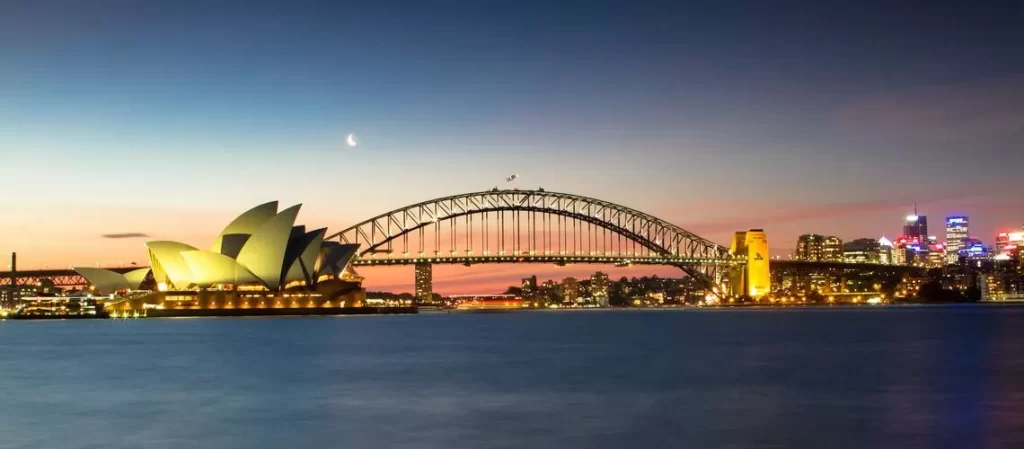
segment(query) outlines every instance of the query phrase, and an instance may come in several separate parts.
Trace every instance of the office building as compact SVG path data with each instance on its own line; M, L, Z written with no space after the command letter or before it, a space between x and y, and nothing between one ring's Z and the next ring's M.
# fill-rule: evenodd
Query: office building
M909 263L909 259L908 255L910 251L908 247L908 242L906 237L899 237L893 243L893 255L892 264L897 265L906 265Z
M915 207L915 213L905 217L905 223L903 229L903 236L907 238L911 243L922 243L927 242L928 236L927 218L924 216L918 215Z
M990 257L989 250L980 240L972 238L968 238L964 240L962 247L958 251L958 261L975 262L987 261Z
M428 303L433 301L432 280L432 264L428 263L415 263L415 276L414 297L421 303Z
M945 244L948 263L956 263L958 259L960 249L964 247L965 240L969 238L969 219L965 216L951 216L946 218L946 240Z
M896 264L894 244L890 240L883 236L878 240L879 248L879 263L884 264Z
M562 281L561 290L563 302L574 303L579 300L579 283L574 277L567 277Z
M948 253L945 245L936 241L931 240L927 246L926 266L930 268L937 268L942 267L949 263Z
M861 238L843 244L843 261L849 263L881 263L882 255L881 241L870 238Z
M994 255L998 256L1011 253L1018 248L1024 246L1024 231L1020 231L1016 232L1002 232L996 235L996 239Z
M1009 244L1009 233L1005 232L1001 232L996 235L993 254L997 255L1002 254L1004 250Z
M797 246L794 258L798 260L818 262L837 262L843 260L843 246L842 242L838 237L832 236L825 236L817 234L805 234L798 238Z

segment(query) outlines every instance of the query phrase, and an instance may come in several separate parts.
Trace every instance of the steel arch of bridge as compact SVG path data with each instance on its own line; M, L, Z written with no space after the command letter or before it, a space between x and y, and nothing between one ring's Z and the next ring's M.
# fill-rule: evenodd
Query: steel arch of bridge
M38 285L45 280L51 281L55 287L67 288L74 287L83 287L89 285L88 281L82 276L71 268L65 269L26 270L13 273L13 278L18 286L33 286ZM12 275L11 271L0 272L0 287L7 287L11 285ZM142 267L133 266L129 268L122 267L110 268L103 268L123 274Z
M384 213L327 237L340 242L361 244L359 258L353 263L361 266L424 263L466 263L536 262L541 263L652 263L677 266L691 276L718 286L725 268L744 263L742 259L730 256L728 249L673 224L629 207L584 196L540 190L493 190L433 199ZM633 243L633 251L617 251L585 254L578 252L566 254L564 245L569 237L582 243L583 228L577 224L611 232L621 246L623 238ZM501 238L496 255L489 254L490 244L487 238L492 218ZM425 239L428 228L432 228L436 245L432 255L425 252ZM410 235L419 236L419 250L415 256L409 257L408 239ZM505 253L505 229L515 232L510 253ZM559 250L555 255L548 249L554 242L552 228L556 222ZM440 251L442 231L448 235L449 251ZM474 228L482 227L481 241L474 242ZM485 245L484 253L474 252L474 243ZM394 258L396 244L402 244L401 257ZM525 223L527 248L521 241ZM543 228L538 239L538 226ZM511 216L506 223L506 212ZM635 250L639 244L641 252Z

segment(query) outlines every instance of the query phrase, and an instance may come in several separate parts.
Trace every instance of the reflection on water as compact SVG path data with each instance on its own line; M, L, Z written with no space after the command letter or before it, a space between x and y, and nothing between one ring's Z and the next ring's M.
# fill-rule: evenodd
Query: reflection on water
M540 312L332 318L139 320L119 321L0 322L0 448L277 448L288 447L403 448L663 448L968 448L1024 448L1024 308L965 307L864 309Z

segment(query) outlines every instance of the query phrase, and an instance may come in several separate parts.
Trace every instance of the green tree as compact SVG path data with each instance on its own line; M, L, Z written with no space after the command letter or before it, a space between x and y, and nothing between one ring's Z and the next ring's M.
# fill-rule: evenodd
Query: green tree
M964 296L958 291L944 289L940 281L934 279L922 284L918 292L918 300L926 302L961 302L965 300Z
M628 279L624 277L616 282L612 282L608 289L609 303L612 306L622 307L628 305L628 296L627 289Z
M975 285L971 285L964 293L965 300L969 302L977 302L981 300L981 291L979 287Z

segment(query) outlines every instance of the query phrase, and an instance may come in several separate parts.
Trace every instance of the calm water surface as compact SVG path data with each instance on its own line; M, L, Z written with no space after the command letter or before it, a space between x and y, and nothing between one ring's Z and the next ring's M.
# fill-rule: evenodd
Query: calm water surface
M116 321L0 322L0 448L10 448L682 448L1024 448L1024 308L966 306L935 308L544 312L329 318L247 319L183 319Z

